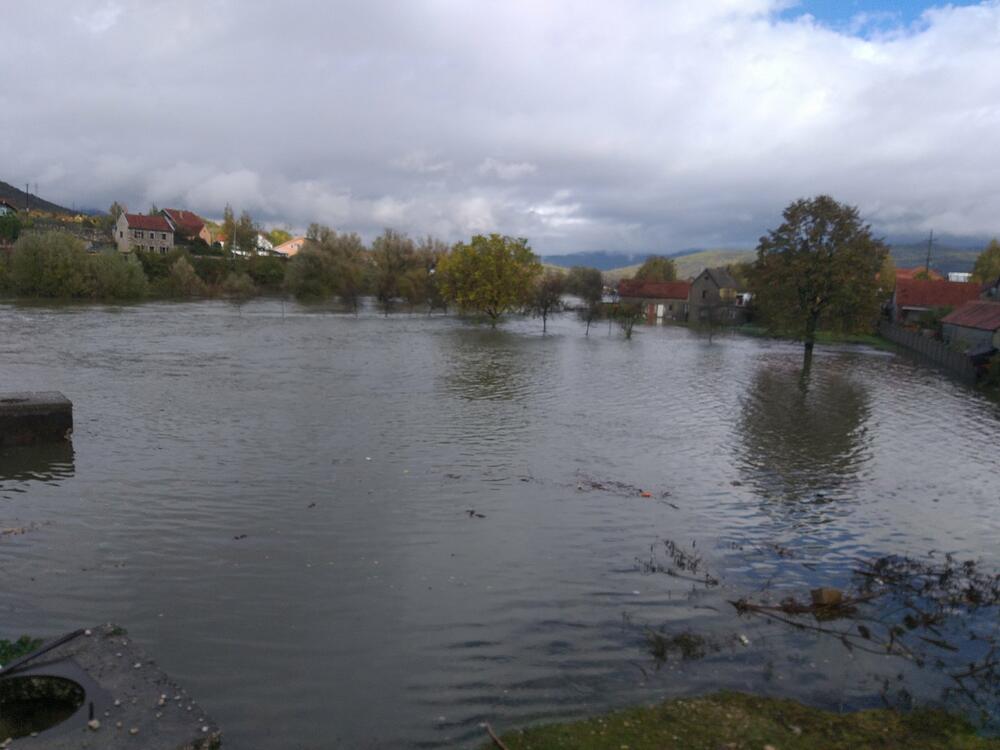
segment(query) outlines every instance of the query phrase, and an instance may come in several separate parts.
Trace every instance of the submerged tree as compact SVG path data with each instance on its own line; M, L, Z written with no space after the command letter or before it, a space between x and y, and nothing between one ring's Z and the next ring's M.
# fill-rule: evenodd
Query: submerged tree
M504 313L521 308L529 301L533 283L542 270L541 263L529 247L526 239L492 234L474 236L469 243L459 243L439 266L446 295L462 309L475 311L487 315L493 328Z
M403 234L387 228L373 243L371 253L373 263L374 285L375 296L384 313L388 315L395 300L401 297L411 298L415 295L412 286L413 279L407 276L414 266L414 244L410 238Z
M856 208L839 203L829 196L822 195L815 198L797 200L785 209L781 226L761 238L751 276L755 303L768 327L773 331L798 337L804 341L806 366L810 363L817 331L821 327L846 332L870 329L877 318L880 300L878 275L889 248L873 236L869 226L862 222Z
M581 312L581 316L587 324L585 335L589 335L589 329L592 322L598 317L603 296L603 278L601 272L595 268L576 266L571 268L566 280L566 289L569 293L577 296L583 301L585 306Z
M561 308L564 285L564 279L563 274L555 271L547 271L535 281L531 299L531 309L533 314L543 319L543 333L547 332L547 318L553 312L557 311Z

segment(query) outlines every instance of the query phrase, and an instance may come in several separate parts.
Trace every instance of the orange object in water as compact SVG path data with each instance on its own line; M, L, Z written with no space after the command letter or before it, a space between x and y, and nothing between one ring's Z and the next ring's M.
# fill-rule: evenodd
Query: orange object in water
M650 498L652 497L652 493L647 491L643 491L640 493L642 498Z

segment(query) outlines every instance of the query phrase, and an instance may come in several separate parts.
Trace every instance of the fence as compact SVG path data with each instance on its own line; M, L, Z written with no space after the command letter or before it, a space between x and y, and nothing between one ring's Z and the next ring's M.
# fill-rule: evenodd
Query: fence
M951 349L941 342L884 321L879 325L879 333L891 341L915 352L945 369L952 375L966 384L975 384L977 376L975 367L965 354Z

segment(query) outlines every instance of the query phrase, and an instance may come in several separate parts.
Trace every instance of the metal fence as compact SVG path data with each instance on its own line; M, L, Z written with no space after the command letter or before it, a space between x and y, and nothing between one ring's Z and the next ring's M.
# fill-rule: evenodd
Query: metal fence
M977 378L976 369L970 360L964 353L951 349L943 343L916 332L907 330L888 322L882 321L879 327L879 334L891 341L915 352L943 368L956 378L967 384L975 384Z

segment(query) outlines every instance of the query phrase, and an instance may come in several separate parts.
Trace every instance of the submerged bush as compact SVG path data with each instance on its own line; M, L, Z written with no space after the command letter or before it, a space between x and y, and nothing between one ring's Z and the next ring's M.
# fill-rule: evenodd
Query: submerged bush
M197 274L189 261L184 257L178 257L171 266L169 273L160 286L161 290L168 296L176 298L187 298L204 295L206 291L205 284Z
M88 266L88 257L82 242L68 234L60 232L50 232L42 234L24 235L15 243L11 266L11 289L17 295L50 298L78 298L90 296Z
M226 278L222 286L224 293L228 296L242 299L246 299L254 296L257 291L255 284L248 274L239 272L232 272Z
M116 253L95 255L88 258L88 284L91 296L98 299L140 299L146 296L148 289L148 282L140 264L133 260L129 260Z

